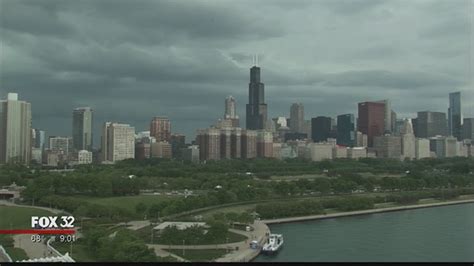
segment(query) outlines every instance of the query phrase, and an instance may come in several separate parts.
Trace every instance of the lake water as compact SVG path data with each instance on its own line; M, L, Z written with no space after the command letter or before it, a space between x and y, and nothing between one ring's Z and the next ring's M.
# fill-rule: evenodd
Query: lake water
M377 262L436 262L470 262L474 261L474 203L382 213L304 222L270 225L272 233L280 233L284 235L285 244L277 255L271 256L260 255L255 261L266 262L270 261L281 262Z

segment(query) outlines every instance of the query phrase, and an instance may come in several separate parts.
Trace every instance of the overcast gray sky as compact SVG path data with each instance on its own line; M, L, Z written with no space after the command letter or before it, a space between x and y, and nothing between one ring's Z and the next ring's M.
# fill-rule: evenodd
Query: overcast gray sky
M174 0L76 0L72 1L32 0L0 0L0 88L2 97L8 92L19 92L20 98L32 102L33 126L46 129L50 135L71 135L72 108L89 105L95 109L95 130L97 147L100 124L108 120L133 124L137 131L146 130L153 115L168 115L172 121L172 131L186 133L188 141L194 137L195 129L209 126L223 115L225 96L236 96L238 112L244 126L250 68L253 54L258 53L270 116L288 116L291 103L300 101L305 105L305 118L321 115L335 116L344 113L356 113L358 101L391 98L393 109L402 117L415 117L417 111L427 110L447 112L448 92L461 90L464 117L474 117L473 56L473 0L231 0L196 1Z

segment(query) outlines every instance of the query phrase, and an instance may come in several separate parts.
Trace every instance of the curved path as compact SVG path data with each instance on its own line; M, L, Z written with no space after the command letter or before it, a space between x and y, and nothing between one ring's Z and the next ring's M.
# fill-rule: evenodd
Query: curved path
M257 240L261 246L266 240L266 234L270 232L268 226L264 223L260 221L255 221L251 226L255 229L249 232L235 229L229 229L229 231L243 235L244 235L248 238L244 241L224 244L200 245L169 245L151 244L147 244L148 247L153 248L158 256L166 256L164 252L171 254L170 252L165 251L165 249L191 249L195 250L212 249L226 249L233 250L223 257L214 260L217 262L236 262L249 261L256 257L259 254L260 250L251 249L249 245L251 240ZM178 256L177 257L182 258Z
M32 208L44 210L54 213L54 214L58 214L62 212L67 212L62 210L51 208L39 206L27 205L23 205L14 203L4 200L0 200L0 206L2 205L6 206L23 207L28 208Z

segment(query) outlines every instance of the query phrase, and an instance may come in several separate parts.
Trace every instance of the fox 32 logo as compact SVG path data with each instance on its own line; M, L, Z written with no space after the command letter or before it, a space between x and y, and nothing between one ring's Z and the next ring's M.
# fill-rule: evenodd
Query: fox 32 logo
M75 219L73 216L32 216L31 219L31 227L34 228L73 228Z

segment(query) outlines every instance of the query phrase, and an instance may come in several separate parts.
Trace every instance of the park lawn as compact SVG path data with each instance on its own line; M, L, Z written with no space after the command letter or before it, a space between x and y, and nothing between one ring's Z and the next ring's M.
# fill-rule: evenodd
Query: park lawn
M76 240L78 241L72 243L72 250L72 254L68 254L77 262L92 262L96 261L89 253L86 244L81 241L81 239ZM58 250L61 254L70 253L71 251L71 244L69 243L63 243L55 241L53 243L52 241L52 246Z
M88 202L105 206L111 206L123 208L135 213L135 208L137 204L141 202L149 206L155 203L166 200L172 200L183 196L154 195L137 195L135 196L129 196L107 197L85 197L87 196L73 197L76 199Z
M225 249L205 249L201 250L185 249L184 252L184 256L183 254L183 250L181 249L165 249L165 251L167 251L186 259L192 262L207 262L212 261L218 258L223 257L226 253L227 255L227 250Z
M46 210L39 209L26 207L6 206L0 206L0 228L5 229L26 229L31 228L31 216L50 216L54 215L54 214Z
M205 241L203 238L201 243L195 245L221 244L225 244L226 240L227 237L228 243L232 243L239 242L246 240L247 238L245 235L239 234L229 231L228 230L227 235L225 235L221 236L221 239L217 239L214 241ZM145 227L140 229L136 231L137 235L142 239L144 240L146 244L169 244L160 242L160 238L158 234L154 233L153 236L153 241L152 243L151 234L151 226L147 226Z
M24 250L20 248L10 247L5 247L5 250L14 262L24 260L30 259L29 258Z

